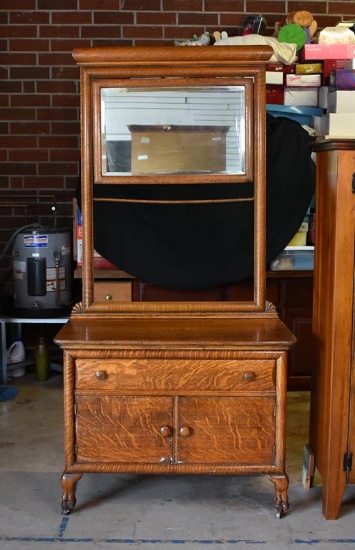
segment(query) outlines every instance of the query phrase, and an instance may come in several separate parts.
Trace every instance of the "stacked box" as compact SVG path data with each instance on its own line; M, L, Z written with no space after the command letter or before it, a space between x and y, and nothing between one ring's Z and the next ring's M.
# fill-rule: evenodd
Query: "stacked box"
M355 90L355 69L336 69L331 71L329 83L329 87L330 91L339 90Z

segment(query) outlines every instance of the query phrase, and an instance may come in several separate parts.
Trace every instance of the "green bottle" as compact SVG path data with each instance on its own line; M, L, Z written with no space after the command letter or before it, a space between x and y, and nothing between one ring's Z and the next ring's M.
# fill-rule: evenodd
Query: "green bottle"
M35 351L35 367L36 379L39 381L44 381L48 380L50 367L49 366L49 352L45 338L41 336L36 346Z

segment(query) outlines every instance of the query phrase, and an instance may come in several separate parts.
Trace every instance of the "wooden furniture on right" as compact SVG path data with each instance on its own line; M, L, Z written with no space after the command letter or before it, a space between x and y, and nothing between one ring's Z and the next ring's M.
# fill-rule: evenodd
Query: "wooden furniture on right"
M354 317L355 219L355 140L327 140L315 143L314 148L317 154L316 231L314 280L313 327L317 355L311 395L310 434L310 452L314 454L314 462L322 477L323 512L326 519L337 519L346 484L355 484L355 473L351 466L355 444L355 426L354 407L355 403L354 382L355 367L354 358Z

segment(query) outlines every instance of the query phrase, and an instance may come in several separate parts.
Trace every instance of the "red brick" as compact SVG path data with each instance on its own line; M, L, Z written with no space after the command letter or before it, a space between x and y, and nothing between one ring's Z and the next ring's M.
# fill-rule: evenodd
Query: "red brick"
M37 27L33 25L33 26L27 25L29 26L23 25L16 26L14 25L2 25L0 28L0 36L3 38L8 38L17 37L21 38L28 37L32 37L37 38Z
M18 149L27 148L36 148L37 144L37 138L33 135L25 137L21 136L10 134L6 136L0 136L0 147L8 149L20 148Z
M77 11L67 12L56 12L56 11L52 13L52 18L51 20L54 25L79 25L88 24L92 23L92 14L89 12Z
M80 104L80 96L78 92L76 95L65 94L57 95L52 95L51 99L53 108L54 107L77 107L79 110Z
M41 52L38 56L39 65L45 65L50 66L57 65L61 66L66 65L70 65L75 64L70 51L67 53L41 54Z
M271 13L285 13L285 7L286 3L284 1L272 0L264 0L263 5L263 9L262 13L265 15L266 19L268 19L266 14ZM256 0L247 0L247 13L259 13L260 9L260 1Z
M54 135L80 135L80 122L78 121L77 123L73 122L53 122L51 125L51 134ZM79 112L77 118L79 119Z
M140 26L128 26L123 28L123 36L131 38L162 38L162 28L158 27L146 26L148 27Z
M145 12L141 13L139 12L136 16L138 25L148 24L155 25L175 25L178 23L177 18L177 14L171 12L161 13L157 13Z
M60 149L56 150L51 150L50 153L50 161L60 161L64 162L73 161L77 162L80 161L80 152L79 150L69 149Z
M40 163L38 166L38 175L65 175L63 174L70 175L75 175L77 172L77 167L76 163L63 162L61 163L49 162L47 163Z
M77 90L76 82L72 81L63 80L61 81L37 81L37 89L38 93L59 94L67 94L65 93L71 94L75 93Z
M183 11L194 12L201 12L203 9L203 4L202 0L163 0L163 11L175 11L178 13ZM205 11L212 11L206 8L205 8ZM217 12L219 10L214 10Z
M38 11L17 11L15 12L10 12L9 17L10 15L10 25L39 25L48 24L50 20L48 12Z
M8 162L4 163L0 163L0 174L10 174L32 175L36 174L36 163L13 163Z
M2 0L1 3L1 9L4 10L16 10L14 11L23 10L35 10L36 8L36 0L16 0L16 4L14 6L14 0Z
M0 122L0 135L3 134L8 134L9 132L9 123L7 122Z
M50 129L49 123L45 122L40 122L30 119L31 120L26 122L22 121L16 122L12 122L10 127L11 131L11 134L16 135L29 135L33 136L38 135L44 135L49 133Z
M49 179L47 174L43 176L27 177L25 183L26 190L31 189L63 189L63 177L56 175L52 175Z
M30 106L50 106L50 96L46 94L21 94L17 95L11 95L11 107Z
M77 116L77 109L71 109L51 108L47 109L45 108L41 108L37 110L37 119L43 121L65 120L70 121L75 120Z
M32 39L21 39L17 38L15 39L10 39L10 51L28 51L32 52L45 51L49 51L50 42L48 40Z
M80 0L79 6L79 10L106 10L104 11L119 10L119 0ZM126 1L124 9L130 11L130 8L126 8ZM159 10L159 6L157 9Z
M63 39L70 38L78 38L80 35L80 27L75 25L67 26L66 25L60 26L48 25L50 26L40 26L40 36L41 38L45 37L54 38L54 37Z
M92 26L85 26L81 27L81 34L83 38L89 38L98 37L102 38L103 36L112 38L115 37L120 37L121 32L120 27L116 26L117 25L111 26L99 26L98 27ZM137 27L132 27L135 28Z
M91 45L89 39L84 42L81 38L74 39L51 39L51 52L71 52L75 48L90 47Z
M198 14L190 13L180 13L178 16L178 25L191 25L193 26L198 25L211 26L216 27L218 24L218 14L210 14L202 13Z
M9 107L10 101L10 96L3 94L1 94L0 97L0 106L3 107Z
M2 81L1 84L0 89L0 93L10 94L13 93L20 93L21 91L21 83L19 82L15 82L10 80L8 81Z
M80 76L79 72L79 68L75 65L76 66L64 67L55 67L51 68L51 79L59 79L57 80L65 79L63 80L70 79L74 79L78 80Z
M38 144L39 148L57 149L64 148L78 148L80 140L79 136L57 136L47 135L49 136L38 137Z
M244 5L244 0L205 0L205 12L215 12L219 13L224 12L229 12L233 13L238 12L245 13L245 17L248 13L248 10L245 10ZM261 13L263 13L263 1L260 1L259 4L260 7L258 12L258 14L261 8Z
M29 79L33 81L36 80L45 80L49 78L50 72L48 68L34 66L32 67L10 67L10 78L14 80L20 80Z
M109 11L103 12L94 12L94 24L97 25L107 25L107 24L111 25L116 24L116 25L129 24L129 25L134 24L134 14L132 13L117 11L113 12ZM158 14L154 14L157 16Z
M15 162L44 162L49 160L49 156L48 151L44 150L34 149L22 149L18 150L9 150L9 160Z
M35 84L33 81L25 80L22 84L23 88L23 92L31 94L35 92Z
M228 34L228 36L237 36L238 34L239 27L241 27L242 23L245 18L245 14L220 14L220 28L217 30L225 30ZM268 20L269 22L269 17Z
M36 55L31 53L30 54L24 53L9 53L11 54L5 53L7 54L0 54L0 64L5 65L36 65Z
M77 0L61 0L60 2L56 2L54 7L53 2L53 0L37 0L38 2L38 9L41 10L51 10L55 9L56 11L59 10L76 10L77 8Z
M31 120L35 119L35 110L33 109L15 108L9 108L0 111L0 119L3 120Z

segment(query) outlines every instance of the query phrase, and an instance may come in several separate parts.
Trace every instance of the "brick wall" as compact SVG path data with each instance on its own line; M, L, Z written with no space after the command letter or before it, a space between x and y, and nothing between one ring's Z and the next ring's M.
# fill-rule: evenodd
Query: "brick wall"
M238 34L238 28L246 15L262 13L268 22L268 33L272 33L275 22L284 20L286 14L301 8L311 11L321 28L355 16L354 0L334 1L305 0L301 2L278 0L63 0L59 2L49 0L1 0L0 9L0 253L14 230L27 223L39 222L52 225L53 203L55 198L59 226L70 224L72 194L78 179L80 127L79 120L79 71L72 61L71 52L74 47L86 47L96 45L156 45L171 44L175 38L187 38L205 31L226 30L231 35ZM11 295L10 256L8 252L0 265L0 297Z

